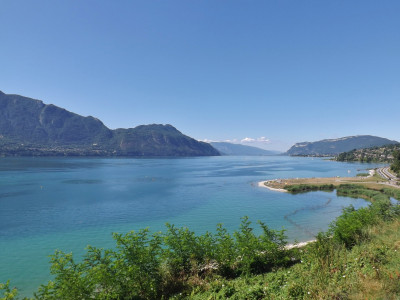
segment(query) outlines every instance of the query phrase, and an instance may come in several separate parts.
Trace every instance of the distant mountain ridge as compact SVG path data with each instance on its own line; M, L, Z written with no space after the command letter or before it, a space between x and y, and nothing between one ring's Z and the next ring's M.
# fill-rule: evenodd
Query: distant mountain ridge
M208 156L221 155L210 144L198 141L183 134L171 125L152 124L138 126L134 128L110 130L98 119L90 116L84 117L51 104L47 105L41 101L17 95L9 95L0 91L0 155L81 155L146 156Z
M210 144L222 154L220 155L241 156L261 156L276 155L280 153L281 152L275 151L267 150L251 146L236 144L225 142L211 142Z
M356 149L360 149L380 146L399 143L398 142L384 138L368 135L359 135L357 136L351 136L335 139L327 139L319 141L313 142L307 142L297 143L289 149L286 153L287 155L296 156L332 156L337 155L343 152L347 152Z

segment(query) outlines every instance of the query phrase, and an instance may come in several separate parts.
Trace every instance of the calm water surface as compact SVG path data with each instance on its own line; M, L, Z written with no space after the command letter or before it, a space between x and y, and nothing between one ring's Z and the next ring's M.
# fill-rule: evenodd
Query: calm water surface
M274 157L218 157L162 159L96 158L0 158L0 282L12 279L11 285L19 287L22 295L30 295L41 284L50 279L48 257L56 248L80 256L88 244L105 248L113 246L112 232L122 233L147 227L154 231L164 230L166 222L188 227L198 233L215 230L216 223L223 223L230 231L237 230L241 218L247 214L254 223L260 219L273 229L285 228L290 241L302 241L312 239L319 231L327 229L329 223L341 213L342 207L352 204L357 208L367 205L364 200L341 197L336 197L335 193L317 192L297 195L275 192L257 186L258 181L277 178L351 176L379 165L334 162L321 159L272 156Z

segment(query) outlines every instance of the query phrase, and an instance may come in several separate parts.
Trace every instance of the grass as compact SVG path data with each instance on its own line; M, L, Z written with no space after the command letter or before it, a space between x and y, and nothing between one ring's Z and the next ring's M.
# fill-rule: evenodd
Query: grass
M310 191L315 190L330 190L327 186L333 185L335 188L343 184L356 184L361 185L369 189L380 190L384 188L396 189L400 190L400 186L390 185L388 184L388 180L381 177L377 174L372 175L374 176L364 177L359 176L353 177L337 177L315 178L300 178L290 179L272 180L264 182L264 186L276 189L284 189L292 192L296 189L296 185L299 189L295 192L305 192L306 190L302 191L300 190L308 186Z
M241 277L231 280L216 277L212 282L204 285L193 291L189 298L194 299L400 299L400 210L398 206L390 206L389 197L400 199L400 190L392 187L383 187L379 184L379 189L359 184L342 184L335 187L339 195L362 197L372 202L371 206L357 211L350 207L344 210L343 215L333 222L329 231L318 235L317 241L297 250L299 263L276 271L254 276ZM293 192L319 190L330 190L332 186L320 183L320 185L308 185L284 186L287 190Z
M400 219L389 222L383 222L367 228L369 239L349 249L340 245L335 245L323 240L299 249L301 262L291 267L281 269L276 272L247 277L242 277L232 280L228 280L221 278L215 278L212 282L193 292L190 298L195 299L400 299L400 287L399 283L400 277ZM325 247L326 255L321 255L320 247Z
M355 175L358 177L368 177L369 175L369 173L359 173Z

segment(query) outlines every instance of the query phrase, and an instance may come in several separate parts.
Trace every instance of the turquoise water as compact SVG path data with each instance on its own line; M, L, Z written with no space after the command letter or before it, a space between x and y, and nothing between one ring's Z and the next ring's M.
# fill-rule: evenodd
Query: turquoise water
M49 256L56 248L80 256L87 245L113 247L112 232L125 232L147 227L154 231L163 230L166 222L188 227L196 232L214 231L217 223L222 223L231 231L237 229L241 218L246 215L254 222L261 220L274 229L286 228L289 241L303 241L311 239L321 230L326 230L330 222L341 213L342 207L352 204L357 208L367 205L364 200L338 197L334 193L318 192L296 195L271 191L257 186L258 181L277 178L351 176L378 165L351 163L339 163L321 159L276 156L272 157L216 157L159 159L103 158L0 158L0 283L11 278L11 285L19 288L22 295L30 295L40 284L49 281Z

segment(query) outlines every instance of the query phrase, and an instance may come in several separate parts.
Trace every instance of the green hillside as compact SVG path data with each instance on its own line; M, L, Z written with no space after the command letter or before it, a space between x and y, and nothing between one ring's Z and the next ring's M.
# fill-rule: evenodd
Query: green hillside
M45 156L54 155L79 156L93 155L110 156L118 155L131 156L200 156L219 155L219 152L210 145L193 139L183 134L171 125L144 125L133 128L125 129L110 130L99 120L90 116L84 117L53 105L47 105L40 101L17 95L8 95L0 92L0 155L41 155Z
M346 152L340 153L336 158L337 161L347 161L370 162L392 163L394 160L393 152L396 150L400 150L400 144L390 144L392 145L387 145L379 147L374 147L362 149L356 149Z

